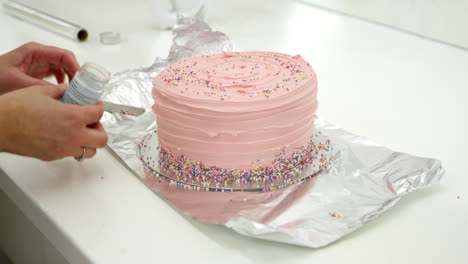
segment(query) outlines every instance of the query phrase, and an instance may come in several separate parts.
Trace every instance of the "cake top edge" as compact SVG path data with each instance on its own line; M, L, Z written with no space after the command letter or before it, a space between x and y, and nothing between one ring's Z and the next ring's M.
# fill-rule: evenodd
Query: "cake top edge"
M316 76L311 66L299 55L293 56L277 52L259 51L249 51L245 52L237 52L221 53L190 58L179 61L169 66L156 77L153 82L155 89L165 94L180 98L210 101L250 102L277 98L300 89L307 85L312 85L316 90Z

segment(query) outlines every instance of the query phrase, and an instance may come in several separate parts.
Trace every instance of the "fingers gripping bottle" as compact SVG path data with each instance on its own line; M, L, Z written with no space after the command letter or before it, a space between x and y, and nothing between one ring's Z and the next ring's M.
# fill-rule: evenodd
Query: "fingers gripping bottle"
M70 83L63 96L61 101L65 103L82 105L93 104L97 103L105 90L106 86L110 79L110 73L99 65L92 63L85 63L75 75Z

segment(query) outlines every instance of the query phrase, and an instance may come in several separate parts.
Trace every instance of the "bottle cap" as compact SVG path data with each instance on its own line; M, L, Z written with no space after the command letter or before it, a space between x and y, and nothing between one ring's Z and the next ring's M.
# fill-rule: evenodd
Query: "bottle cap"
M120 38L120 33L116 32L104 32L100 33L100 42L107 45L111 45L120 43L121 39Z

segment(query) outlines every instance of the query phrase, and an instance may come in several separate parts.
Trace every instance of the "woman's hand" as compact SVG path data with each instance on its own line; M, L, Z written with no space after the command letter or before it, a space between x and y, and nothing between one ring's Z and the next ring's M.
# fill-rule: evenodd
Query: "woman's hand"
M41 79L54 75L58 83L63 83L65 80L65 75L71 80L80 67L73 53L67 50L61 49L56 47L46 46L37 43L31 42L20 46L20 47L1 56L0 57L0 94L22 88L34 85L39 85L50 84Z
M102 102L92 105L81 106L65 104L57 100L63 96L64 89L56 85L41 85L26 88L4 94L0 98L0 152L6 152L33 157L47 161L59 159L70 156L75 157L82 157L82 146L87 148L86 158L90 158L95 155L96 149L104 147L107 142L107 135L99 121L103 114L104 108Z

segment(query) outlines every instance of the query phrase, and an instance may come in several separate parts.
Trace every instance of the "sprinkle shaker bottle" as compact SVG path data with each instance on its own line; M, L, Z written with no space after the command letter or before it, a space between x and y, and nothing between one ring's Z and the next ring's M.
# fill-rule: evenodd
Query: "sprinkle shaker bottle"
M75 75L65 92L63 97L62 97L61 101L68 104L77 104L79 105L94 104L99 101L102 94L105 90L106 86L110 79L110 73L99 65L92 63L85 63L81 68Z

